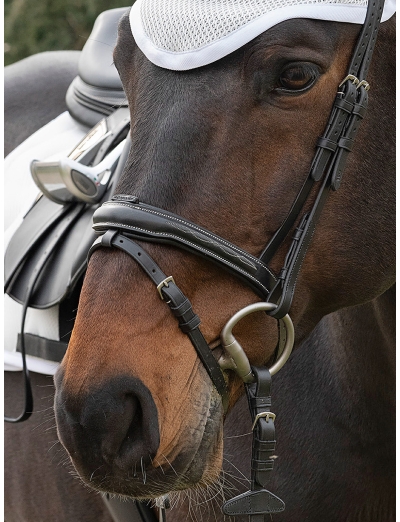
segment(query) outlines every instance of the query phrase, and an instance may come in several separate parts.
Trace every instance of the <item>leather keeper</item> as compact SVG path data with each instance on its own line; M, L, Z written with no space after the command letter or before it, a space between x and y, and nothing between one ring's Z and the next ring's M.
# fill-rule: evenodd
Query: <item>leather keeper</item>
M192 308L192 306L189 300L190 299L185 299L181 304L175 307L176 306L170 306L170 308L173 314L177 317L178 317L182 316Z
M296 228L292 236L292 239L296 241L299 241L300 237L301 238L303 231L304 230L300 228Z
M181 330L185 333L187 333L195 329L199 326L201 322L199 317L195 314L190 320L184 323L179 323L179 326Z
M274 460L270 459L271 460L252 460L252 464L251 469L255 471L262 472L269 472L273 470Z
M364 118L365 115L367 110L367 106L363 104L357 103L354 106L353 110L353 114L360 117L360 118Z
M266 441L255 438L254 440L254 444L257 445L257 449L260 451L271 451L271 452L275 451L276 440L268 440Z
M350 102L343 98L339 97L337 97L335 101L334 106L350 114L353 112L354 108L354 103Z
M321 137L318 139L317 146L328 150L332 152L335 152L337 148L337 143L333 141L323 137Z
M341 137L339 140L338 145L339 147L348 151L351 152L353 145L354 142L352 138Z

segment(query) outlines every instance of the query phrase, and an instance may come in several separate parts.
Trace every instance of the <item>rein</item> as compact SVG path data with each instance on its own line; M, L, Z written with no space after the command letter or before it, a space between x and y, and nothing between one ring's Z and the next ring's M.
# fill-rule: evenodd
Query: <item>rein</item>
M340 84L324 134L319 138L309 174L283 222L258 258L211 232L171 212L140 202L137 197L129 195L117 195L97 209L93 218L93 228L100 236L90 249L89 258L96 249L104 247L121 249L135 259L155 284L162 300L166 302L178 320L181 330L188 335L221 398L225 413L230 399L222 370L234 369L243 379L253 422L253 435L251 469L251 490L226 502L222 508L225 515L249 515L249 522L266 522L268 515L285 510L283 501L265 489L269 474L273 470L275 443L274 414L270 411L271 401L270 394L271 374L268 368L252 368L243 350L231 333L235 321L223 329L222 342L227 354L217 362L199 329L200 322L189 301L177 287L172 276L166 276L152 259L131 239L170 244L191 252L217 264L243 281L263 300L268 314L279 321L280 340L276 364L281 368L289 356L294 342L294 333L288 314L292 301L297 279L319 218L330 192L339 190L347 157L352 148L359 126L367 110L369 84L366 79L384 6L384 0L369 0L366 17L348 69L348 73ZM268 265L297 221L291 241L281 272L276 276ZM310 211L301 216L302 211L316 182L321 185ZM165 520L165 502L159 504L160 520ZM255 310L246 309L239 312L242 316Z

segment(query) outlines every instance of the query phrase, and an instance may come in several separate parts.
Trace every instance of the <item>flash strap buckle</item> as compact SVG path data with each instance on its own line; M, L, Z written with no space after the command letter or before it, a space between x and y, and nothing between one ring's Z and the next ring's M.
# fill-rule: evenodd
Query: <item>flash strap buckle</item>
M270 412L262 412L258 414L257 414L253 423L252 427L252 431L254 431L254 429L257 423L260 418L265 418L268 423L270 418L273 421L275 421L276 416L274 413Z

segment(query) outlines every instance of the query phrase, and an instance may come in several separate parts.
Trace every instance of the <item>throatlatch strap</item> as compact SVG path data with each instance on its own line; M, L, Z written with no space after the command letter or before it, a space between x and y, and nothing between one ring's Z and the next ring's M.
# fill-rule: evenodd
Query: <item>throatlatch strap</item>
M114 247L123 251L129 255L140 265L157 287L161 297L169 306L172 312L178 320L181 330L188 335L213 383L221 397L224 410L226 413L229 400L228 389L222 372L199 328L200 320L193 310L190 302L177 286L171 277L167 277L150 256L135 242L114 230L110 229L96 240L89 251L88 257L90 257L95 250L102 247Z
M268 369L264 367L252 367L252 371L255 377L255 383L244 384L253 423L253 435L251 469L251 490L228 501L222 507L224 514L232 516L239 515L249 515L249 522L267 522L267 515L280 512L286 508L283 501L272 493L265 489L270 473L273 469L275 446L275 428L274 423L275 415L271 411L271 398L270 394L271 384L271 376Z

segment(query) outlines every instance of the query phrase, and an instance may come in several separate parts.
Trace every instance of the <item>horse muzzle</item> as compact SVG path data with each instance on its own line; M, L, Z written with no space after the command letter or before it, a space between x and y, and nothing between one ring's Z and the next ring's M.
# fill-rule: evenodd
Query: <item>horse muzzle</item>
M185 489L199 483L209 473L210 461L216 479L221 468L217 456L222 454L222 411L218 392L209 388L202 400L192 404L192 417L188 427L180 431L171 443L175 445L173 455L160 447L159 414L151 393L142 381L133 376L120 376L103 383L101 387L76 394L69 394L62 366L55 377L56 388L55 411L59 439L67 450L78 473L85 483L96 490L138 498L147 498L157 497L170 491Z
M59 437L69 454L80 475L90 483L97 474L103 478L108 474L122 476L135 468L144 469L156 455L160 443L157 408L149 390L139 379L129 376L119 376L103 384L101 388L88 391L77 396L66 393L63 383L63 371L59 370L55 378L56 386L55 411Z

